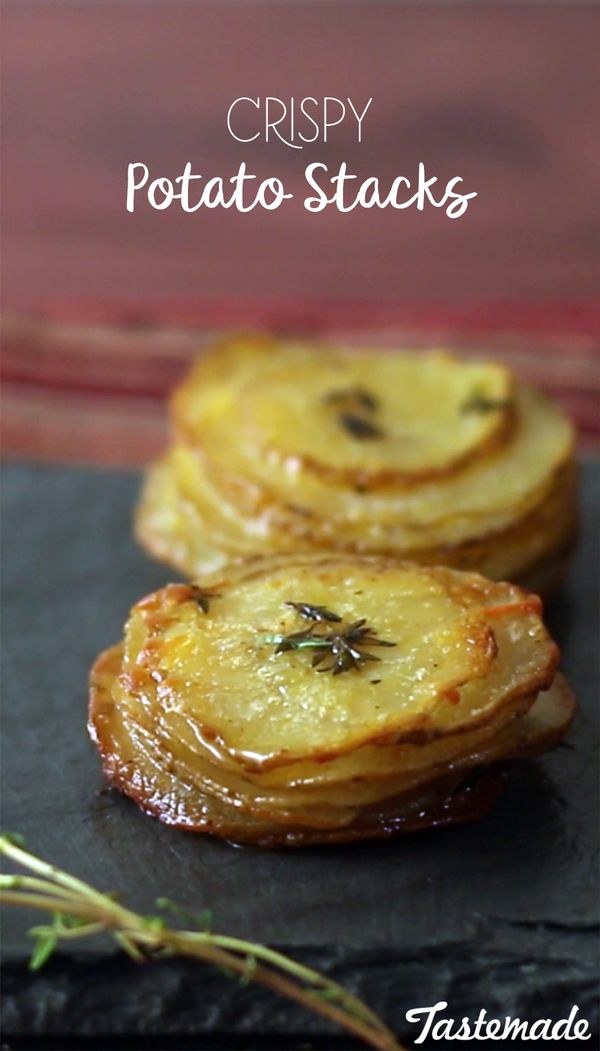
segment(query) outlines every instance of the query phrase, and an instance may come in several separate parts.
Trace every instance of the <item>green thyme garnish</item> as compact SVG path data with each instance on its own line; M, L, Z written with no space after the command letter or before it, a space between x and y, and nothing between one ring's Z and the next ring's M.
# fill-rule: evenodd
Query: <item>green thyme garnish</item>
M383 431L377 425L366 419L353 413L344 412L339 415L338 420L340 424L351 436L361 440L379 438L383 437Z
M478 390L474 390L460 407L460 413L465 414L474 412L484 414L490 412L503 410L509 407L510 403L509 399L496 399L490 398Z
M304 603L293 603L285 603L299 611L301 616L316 621L306 629L288 634L277 633L265 636L264 642L276 646L275 655L291 651L313 650L311 665L320 672L331 672L334 676L350 670L360 671L368 662L378 662L380 658L369 651L371 647L395 647L395 642L378 638L373 628L363 618L344 625L340 616L326 609L327 618L320 615L318 619L302 611L322 611L325 607L317 607ZM339 627L324 626L331 621L339 623Z
M380 438L385 435L373 418L379 407L377 399L367 391L360 387L345 389L331 391L325 398L326 403L335 407L338 411L338 423L353 437L362 440Z
M137 963L152 966L154 961L171 957L182 957L200 960L239 980L242 985L255 982L341 1027L347 1032L378 1051L404 1051L393 1034L365 1004L333 980L259 942L252 942L213 931L210 913L186 913L168 898L157 899L156 906L163 911L177 915L189 926L183 930L169 924L166 915L142 915L123 905L116 895L105 893L25 850L16 837L0 836L0 853L25 873L0 873L0 902L12 906L38 909L49 915L49 921L31 929L29 933L35 940L29 968L36 971L44 965L55 949L97 935L111 935L119 947Z

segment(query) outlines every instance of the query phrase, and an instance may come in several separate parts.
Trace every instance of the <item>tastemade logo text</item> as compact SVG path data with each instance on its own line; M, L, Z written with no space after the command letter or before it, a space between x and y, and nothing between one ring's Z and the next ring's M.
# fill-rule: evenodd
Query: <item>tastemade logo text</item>
M476 192L463 192L461 175L442 183L420 162L411 174L401 173L385 182L375 175L361 180L343 160L333 172L325 162L316 160L305 167L304 178L308 192L302 206L309 212L319 212L331 207L345 214L357 208L403 210L414 207L419 211L429 208L444 208L447 218L456 219L465 213ZM126 211L133 213L140 204L162 212L173 205L190 214L200 209L231 208L244 213L259 207L273 212L295 196L278 175L259 180L242 159L234 175L227 177L195 170L189 160L175 179L152 171L145 162L138 160L127 165ZM300 150L319 142L329 143L338 127L348 129L360 144L365 136L364 123L373 102L372 98L360 102L332 97L287 99L237 97L228 108L225 123L228 133L243 148L260 141L267 143L278 142L287 148Z
M448 1007L447 1002L441 1001L432 1006L411 1009L406 1014L406 1021L420 1026L420 1032L413 1042L418 1045L426 1040L461 1041L475 1040L484 1041L505 1041L509 1040L554 1042L559 1041L589 1040L591 1036L588 1022L584 1019L576 1019L580 1008L574 1004L568 1018L559 1020L543 1019L530 1022L507 1016L503 1018L490 1018L484 1008L474 1020L464 1017L458 1021L453 1018L441 1018L437 1017Z

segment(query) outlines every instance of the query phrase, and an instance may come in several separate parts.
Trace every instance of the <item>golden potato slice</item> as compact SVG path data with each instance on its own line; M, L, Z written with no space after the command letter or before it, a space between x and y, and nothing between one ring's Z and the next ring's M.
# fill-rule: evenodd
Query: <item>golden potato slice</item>
M498 654L485 678L465 684L447 704L449 709L438 714L444 716L444 735L436 737L424 731L421 739L415 743L404 741L400 743L365 745L326 763L302 762L253 775L262 787L345 784L355 778L376 780L395 775L398 770L418 777L432 765L453 763L460 755L475 751L491 740L496 740L504 727L526 712L539 692L552 681L558 657L556 648L546 645L545 631L540 628L539 615L531 613L524 618L507 615L493 622Z
M294 470L305 469L352 484L358 480L375 484L437 476L476 455L504 435L512 417L512 377L505 367L488 363L463 362L444 351L390 352L333 348L298 342L281 343L264 337L245 337L229 339L204 356L172 397L172 414L189 442L196 447L203 444L211 428L227 428L234 418L242 441L248 438L250 451L268 452L276 463L294 459Z
M346 781L298 782L292 777L290 783L272 787L257 783L241 765L229 766L209 756L209 752L197 738L194 725L174 709L162 709L153 713L157 721L143 724L159 746L176 755L178 772L186 782L201 791L256 817L267 816L275 823L292 823L324 828L340 827L353 819L357 808L411 791L421 785L430 783L447 774L449 770L458 771L502 758L510 753L511 746L521 738L514 725L497 735L488 732L477 747L469 733L453 736L454 755L450 759L436 761L435 744L420 746L423 762L413 768L402 769L400 752L396 753L397 768L383 776L356 773ZM144 720L146 713L139 709L134 721ZM335 763L335 759L321 763L325 768ZM534 698L527 698L527 706L532 705ZM123 714L128 709L124 703Z
M136 535L152 552L191 575L213 572L233 558L259 553L319 550L385 554L420 562L478 569L494 578L545 579L564 556L574 535L576 474L573 464L573 430L560 411L538 392L514 382L502 366L458 362L444 352L401 353L348 351L241 337L217 348L200 361L171 399L175 443L165 460L150 473L136 518Z
M574 464L568 463L552 476L545 493L533 507L521 513L515 507L513 518L507 517L504 526L472 519L471 538L444 543L443 522L437 532L438 547L425 541L435 539L431 529L419 532L413 528L411 543L407 535L393 537L372 526L360 535L349 529L343 531L291 507L286 511L295 520L286 527L283 518L275 530L273 509L267 509L260 516L244 519L206 481L204 469L193 452L177 446L149 474L136 518L136 533L140 541L156 557L193 576L201 576L220 569L233 558L262 552L327 550L366 551L390 555L396 552L394 538L400 541L400 551L407 557L424 564L446 564L461 569L474 569L494 579L513 578L542 591L543 578L529 575L537 572L537 566L567 551L575 532L577 472Z
M522 615L526 600L520 601L512 588L512 602L490 610L491 622L495 624L498 655L485 679L470 684L443 701L454 705L457 712L464 709L469 690L476 687L485 699L486 722L481 726L481 711L476 714L477 728L459 731L455 723L452 733L426 744L364 745L345 755L314 763L302 761L257 772L251 763L235 761L211 736L205 738L202 725L190 714L172 705L154 705L155 733L175 741L194 756L193 763L214 764L219 770L218 777L227 783L230 791L241 803L251 797L261 806L269 802L282 808L306 805L317 800L328 805L345 806L380 799L391 793L390 784L400 791L429 780L433 769L461 768L481 761L481 756L501 755L511 749L518 720L532 704L539 688L551 682L557 655L553 647L547 648L544 661L540 661L542 636L535 606L527 616L526 625L520 633L521 645L515 631L516 614ZM498 711L498 698L504 701Z
M102 755L105 774L109 782L131 797L145 810L169 824L185 829L213 833L234 841L269 846L296 846L386 836L478 817L487 809L499 787L497 778L488 775L469 780L463 785L463 775L451 771L431 785L413 790L375 804L357 808L350 819L344 814L343 822L330 827L308 826L292 821L273 821L272 815L260 818L241 811L234 805L197 788L194 775L190 777L175 755L143 725L148 713L141 701L129 698L134 711L115 702L112 689L119 676L122 656L121 647L114 647L100 656L92 672L90 710L90 732ZM535 705L527 719L518 747L519 754L537 750L558 741L572 717L573 699L560 676L551 692Z
M247 483L253 501L258 487L291 499L306 486L306 507L317 511L328 494L335 510L340 489L355 498L352 472L385 474L388 482L415 474L423 482L431 469L434 482L453 464L463 466L474 459L466 451L478 449L487 461L492 436L512 437L506 430L506 416L512 417L513 383L508 370L496 365L460 362L441 352L400 353L343 351L256 339L238 339L218 347L200 360L171 400L174 427L191 449L200 451L242 490ZM572 451L572 429L558 410L536 392L520 389L516 408L520 417L534 413L536 418L520 439L526 447L518 450L531 471L538 465L538 477L516 485L515 495L494 491L484 494L482 504L487 511L489 499L503 509L537 486ZM405 423L414 434L402 444L390 437L386 443L351 438L344 429L331 424L329 402L323 401L337 373L349 380L338 389L359 392L367 381L376 389L375 399L389 404L390 435ZM433 522L454 511L434 486L419 486L411 498L400 485L399 502L389 508L385 491L382 502L352 499L358 508L365 506L369 518L382 507L385 514L411 513ZM256 444L248 440L246 418L255 419L253 430L264 435ZM540 447L529 449L532 439L542 429ZM316 465L313 472L301 469L305 460ZM342 486L323 485L338 476ZM262 428L256 423L256 415L265 420ZM550 446L538 464L544 445ZM346 507L337 509L346 518Z
M423 762L412 770L399 749L396 754L397 768L385 777L354 776L344 783L301 785L294 783L278 788L265 788L247 780L243 770L233 771L210 759L195 737L191 724L175 710L158 706L152 713L136 704L123 704L122 717L132 726L141 724L159 748L173 755L180 777L190 786L246 813L284 824L291 822L315 828L341 827L353 820L357 808L412 791L421 785L436 781L448 774L484 765L531 750L544 750L552 745L557 724L564 731L564 698L554 682L549 695L543 694L527 699L528 713L519 717L515 706L511 712L512 718L499 729L493 728L487 732L466 733L452 739L453 753L442 755L435 744L422 746Z
M208 391L198 439L201 444L203 428L210 427L210 410L217 404L222 419L228 419L241 406L240 437L248 452L298 473L303 470L352 486L372 487L408 484L445 475L488 450L508 432L512 417L512 384L508 371L497 365L460 362L444 352L378 356L375 371L371 352L331 352L319 347L287 346L264 362L259 360L252 379L239 389L229 382L230 403L223 397L212 400ZM473 411L483 403L490 411Z
M232 567L231 579L219 585L219 597L210 600L210 613L203 612L193 586L173 585L137 604L127 625L122 675L124 692L141 692L150 707L163 698L192 724L197 736L250 770L261 771L295 762L333 758L370 742L423 741L489 722L503 704L550 684L556 660L556 648L543 628L537 601L506 585L492 585L477 577L380 560L307 556ZM341 621L314 622L304 618L289 602L329 608ZM357 628L358 661L348 660L348 628L364 617L367 624ZM495 660L505 624L510 624L508 653ZM301 633L301 648L278 653L286 639ZM324 632L334 638L337 649L324 651L319 637ZM488 677L485 691L476 687Z
M419 729L443 693L487 672L495 652L493 633L481 619L469 614L432 573L395 565L357 564L342 562L287 566L268 572L259 572L228 587L224 583L207 616L181 586L170 587L135 606L126 631L124 670L144 666L161 679L160 689L177 694L177 705L217 738L231 754L255 763L278 764L290 758L345 751L366 740ZM383 681L376 697L365 692L366 671L324 676L311 663L316 654L314 638L304 641L307 650L277 653L278 640L313 626L286 602L310 603L316 607L333 604L346 627L364 617L374 633L364 643L365 662ZM333 659L327 651L319 667L327 669Z
M360 839L381 837L477 818L488 808L499 788L496 778L482 780L460 791L460 778L455 775L430 788L412 793L399 800L386 801L386 805L358 810L351 821L338 828L312 828L296 824L280 825L268 818L261 820L194 787L183 777L173 756L158 745L153 735L112 701L111 686L120 665L120 647L114 647L100 656L92 672L89 729L102 757L104 773L108 783L133 799L144 811L157 817L164 823L184 830L210 833L237 843L252 844L266 847L311 845L317 843L347 842Z
M399 489L392 486L365 492L307 474L298 475L265 457L257 458L242 441L234 425L222 429L214 443L208 427L201 447L180 445L172 462L183 495L202 506L208 493L213 505L221 505L224 518L256 536L270 532L273 543L285 532L309 539L315 546L348 541L363 549L386 548L398 552L426 546L459 544L505 528L540 504L551 488L556 474L570 459L573 446L573 430L557 408L536 392L521 386L515 397L516 424L512 440L495 452L446 477Z

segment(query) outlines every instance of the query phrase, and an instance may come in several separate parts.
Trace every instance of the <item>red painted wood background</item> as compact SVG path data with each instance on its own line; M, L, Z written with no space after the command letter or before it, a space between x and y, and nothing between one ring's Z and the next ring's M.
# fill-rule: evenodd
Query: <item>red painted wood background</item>
M4 451L52 459L138 464L154 453L164 438L163 397L190 359L218 330L243 324L312 332L325 337L389 342L442 342L503 357L557 395L577 420L589 448L598 441L598 355L600 268L600 64L600 6L589 3L422 3L303 0L186 0L6 0L3 10L3 169ZM457 174L480 195L458 221L434 210L325 212L312 216L302 208L304 167L316 159L336 170L342 159L362 178L377 174L385 185L398 173L414 177L419 160L443 182ZM189 159L198 173L230 177L243 159L259 178L279 174L297 197L275 212L177 211L125 210L126 167L134 159L146 162L154 175L177 176ZM240 96L373 98L360 146L350 128L334 130L331 141L296 152L277 142L242 145L229 136L224 119L229 102Z
M3 15L4 124L3 129L5 306L25 305L56 297L194 298L263 301L320 299L371 302L586 299L600 290L600 135L600 5L573 3L419 3L292 0L288 2L144 0L45 2L7 0ZM302 208L304 166L319 159L335 170L343 158L360 176L414 175L419 160L443 181L458 174L479 194L464 217L451 222L441 211L359 211L310 215ZM141 211L129 216L125 209L126 165L143 159L154 173L176 177L189 159L197 171L225 176L233 175L242 159L260 178L279 173L298 197L273 213ZM277 142L238 144L228 134L224 120L229 103L239 95L373 97L360 146L351 130L334 132L332 141L296 152Z

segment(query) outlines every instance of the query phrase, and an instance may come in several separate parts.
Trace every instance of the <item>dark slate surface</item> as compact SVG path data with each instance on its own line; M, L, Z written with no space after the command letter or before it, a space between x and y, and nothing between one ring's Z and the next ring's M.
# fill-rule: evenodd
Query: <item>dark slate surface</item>
M98 651L118 638L129 606L144 593L166 582L172 574L147 560L130 539L130 516L138 482L134 475L16 466L4 470L2 827L23 832L30 848L106 889L120 888L134 908L152 910L155 896L165 893L188 908L211 907L218 929L286 947L355 986L405 1035L417 1033L403 1021L407 1008L447 999L456 1018L486 1007L491 1013L562 1017L577 1002L586 1017L596 1019L598 823L597 706L599 467L589 464L583 470L582 536L567 587L548 612L548 620L563 649L563 665L581 704L568 746L512 770L508 788L489 817L477 825L420 834L394 842L293 852L263 852L169 831L114 794L100 794L100 766L84 731L87 669ZM187 1033L201 1047L297 1047L310 1038L313 1047L350 1047L324 1032L323 1024L257 990L242 990L210 972L175 961L153 968L139 969L124 960L89 952L76 962L64 958L33 979L23 966L29 917L7 909L4 927L4 1031L9 1047L134 1047L144 1033L145 1046L184 1048Z

